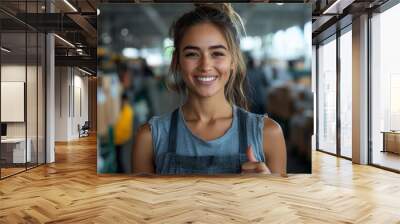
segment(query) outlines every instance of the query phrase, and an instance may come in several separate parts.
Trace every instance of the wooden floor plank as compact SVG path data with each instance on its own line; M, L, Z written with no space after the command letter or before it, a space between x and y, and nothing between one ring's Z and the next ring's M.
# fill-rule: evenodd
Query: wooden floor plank
M56 145L56 163L42 166L0 181L0 223L400 223L400 175L373 167L353 164L349 161L341 159L319 152L313 152L313 175L291 175L287 178L272 176L247 176L189 177L138 177L119 175L97 175L96 170L96 139L92 136L81 140Z

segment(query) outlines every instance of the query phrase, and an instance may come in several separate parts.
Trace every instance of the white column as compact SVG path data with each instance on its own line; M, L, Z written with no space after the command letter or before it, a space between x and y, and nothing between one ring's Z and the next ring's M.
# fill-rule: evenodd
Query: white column
M55 70L55 81L56 79L55 86L56 86L55 91L55 133L55 141L69 141L70 139L69 135L70 125L71 116L72 116L70 109L70 102L71 98L70 93L71 67L57 67Z
M46 154L46 163L50 163L55 162L55 147L54 143L55 129L55 47L54 34L50 33L46 35L46 60L47 64L46 69L46 105L47 103L46 110ZM49 0L47 1L46 6L48 8L47 12L54 12L54 7Z
M353 32L352 37L352 70L353 74L352 83L352 92L353 96L352 107L352 159L354 163L361 164L368 164L368 75L368 65L367 61L368 55L368 42L367 38L368 32L368 19L367 15L363 15L353 20L352 29Z

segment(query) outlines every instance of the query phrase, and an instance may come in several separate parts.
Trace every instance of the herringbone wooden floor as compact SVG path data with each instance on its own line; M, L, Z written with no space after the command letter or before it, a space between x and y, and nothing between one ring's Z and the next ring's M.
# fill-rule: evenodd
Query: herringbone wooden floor
M286 178L270 176L202 177L162 177L100 176L96 174L96 145L95 138L91 137L67 144L58 144L56 150L56 163L40 167L4 180L0 182L0 223L179 223L374 223L400 223L400 175L368 166L352 165L351 162L318 152L313 152L313 175L293 175Z

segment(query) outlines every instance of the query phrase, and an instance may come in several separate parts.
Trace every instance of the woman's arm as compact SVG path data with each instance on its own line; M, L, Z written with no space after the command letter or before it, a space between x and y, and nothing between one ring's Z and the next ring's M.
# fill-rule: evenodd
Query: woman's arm
M152 138L150 126L148 123L147 123L139 127L138 131L136 135L135 143L133 149L132 157L133 167L133 172L134 174L141 173L155 173L154 168L153 151Z
M286 175L286 168L287 158L285 140L281 128L279 124L273 120L267 117L264 118L263 139L263 148L267 166L270 170L272 174L276 174Z

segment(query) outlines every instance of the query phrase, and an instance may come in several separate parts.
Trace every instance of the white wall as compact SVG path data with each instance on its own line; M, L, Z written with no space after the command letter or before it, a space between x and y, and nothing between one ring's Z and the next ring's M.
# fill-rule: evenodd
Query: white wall
M13 65L2 65L1 68L1 81L12 81L25 82L26 69L25 65L19 65L15 64ZM25 137L25 122L7 122L7 136L10 137ZM35 68L31 66L27 66L28 72L28 74ZM33 93L27 93L27 96L36 96L36 91ZM1 110L7 110L7 108L1 108ZM29 117L28 120L30 120Z
M55 70L55 127L56 125L55 132L55 141L68 141L68 127L67 123L69 114L68 113L68 99L69 101L68 92L69 81L68 72L68 67L56 67Z
M78 124L83 125L88 119L88 78L81 72L78 69L70 67L56 67L56 87L55 100L56 132L55 141L67 141L79 138L78 128Z
M26 74L25 68L26 70L25 65L2 65L1 68L1 81L20 81L25 82L25 72ZM23 122L15 122L10 123L7 123L7 137L25 137L25 123ZM6 110L6 108L1 108L1 110Z
M25 122L7 122L7 137L14 138L23 138L27 136L31 143L30 147L32 152L32 161L35 162L38 157L39 159L39 163L44 163L44 152L45 148L44 135L44 127L45 123L44 118L44 92L45 94L43 79L44 75L42 72L42 66L37 66L39 67L29 65L27 66L19 64L3 64L1 67L1 80L7 82L22 82L26 83L26 106L21 107L22 113L26 113L27 116ZM1 110L11 110L10 108L2 107ZM24 94L24 90L20 90L22 95ZM2 95L2 98L7 96ZM37 152L40 155L37 157ZM27 82L25 79L27 76ZM6 111L9 112L13 111Z

